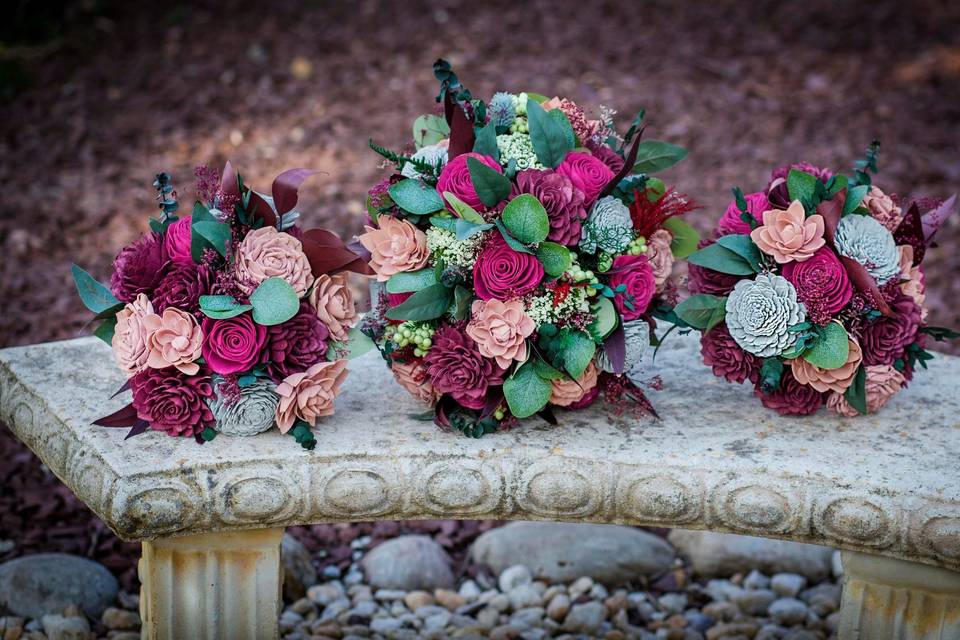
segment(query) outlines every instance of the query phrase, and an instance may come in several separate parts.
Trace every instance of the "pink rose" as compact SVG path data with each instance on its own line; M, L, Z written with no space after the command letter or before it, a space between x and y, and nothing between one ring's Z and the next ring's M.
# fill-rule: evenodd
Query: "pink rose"
M824 238L825 225L823 217L817 213L807 217L803 205L797 200L793 200L786 210L771 209L763 213L763 225L753 230L750 234L751 238L761 251L772 256L778 264L785 264L792 261L802 262L811 258L817 250L824 246L826 242Z
M310 263L303 250L301 241L292 235L267 226L249 232L237 248L235 272L238 284L243 292L249 295L263 282L272 277L279 277L286 281L296 292L299 297L304 296L314 281Z
M667 229L658 229L645 240L648 250L645 254L651 266L655 281L656 291L661 291L672 273L674 258L671 248L673 237Z
M114 357L119 367L130 377L147 368L147 361L149 357L148 338L148 333L144 325L144 319L154 314L154 308L146 295L141 293L132 302L128 303L116 315L117 322L111 344L113 349Z
M506 242L500 233L492 233L476 258L473 271L475 289L478 297L483 300L497 299L504 300L522 296L534 290L545 276L542 264L533 255L513 250Z
M421 359L410 362L401 362L395 359L391 365L391 370L398 383L408 392L419 400L432 405L437 401L440 395L432 385L425 365Z
M862 361L862 352L859 343L850 338L848 358L844 365L838 368L827 370L814 365L803 358L796 358L790 361L792 372L795 378L800 384L807 385L820 392L832 391L838 393L843 393L853 382Z
M144 320L144 326L148 333L148 346L149 354L147 365L152 368L160 369L172 366L187 375L197 375L200 366L195 362L201 355L203 336L201 329L193 315L175 308L170 307L165 309L162 316L154 314L147 316Z
M333 403L339 392L339 388L347 376L347 360L338 360L331 362L320 362L312 366L304 372L293 374L284 379L276 388L276 392L280 397L276 412L276 422L281 432L286 433L295 423L297 419L301 419L313 426L318 418L334 414Z
M570 152L556 169L557 173L567 176L574 185L585 194L585 203L588 210L600 193L615 176L612 170L603 162L589 153L583 152Z
M491 157L472 152L459 155L443 167L438 180L436 189L442 198L444 192L449 192L476 210L482 211L487 208L482 202L477 194L471 178L467 162L467 158L473 158L502 174L502 169L498 162Z
M637 319L645 313L654 295L656 287L653 271L646 256L621 255L615 258L609 271L611 275L609 286L614 290L625 284L625 291L615 294L614 303L624 320L628 321Z
M191 251L191 220L190 216L179 219L168 227L164 236L164 242L166 251L170 260L176 263L193 263Z
M863 199L860 205L869 210L871 216L892 232L896 230L902 220L903 216L901 207L896 205L892 198L886 194L878 187L873 185Z
M526 339L535 331L535 325L532 319L524 313L524 305L520 300L514 299L504 302L494 299L483 301L474 301L471 310L472 317L465 331L476 343L482 356L495 359L501 368L506 369L516 360L523 361L527 356Z
M424 232L405 220L399 220L387 215L381 215L378 219L378 228L366 226L366 232L358 236L359 241L371 254L369 265L376 273L378 282L385 282L394 274L402 272L416 271L426 266L430 255Z
M568 378L564 378L551 381L552 393L549 402L554 405L567 407L573 405L581 400L598 385L598 370L592 361L578 380L574 381Z
M204 336L202 355L211 370L222 375L237 373L249 370L259 362L267 334L267 328L254 322L248 312L228 319L218 319L204 318L202 326Z
M345 275L339 274L331 276L323 274L317 278L309 299L311 307L315 310L322 323L326 326L330 334L336 341L347 341L347 332L353 325L357 318L355 303Z
M905 382L905 376L891 365L872 365L866 367L866 382L865 387L868 413L874 413L884 406L902 387ZM858 411L848 403L843 394L834 392L827 398L827 409L844 417L855 417L859 415Z
M731 201L727 207L718 224L718 231L720 235L739 234L750 234L752 229L750 225L741 218L742 213L738 207L736 201ZM759 224L763 212L771 208L766 193L758 192L745 195L748 211Z

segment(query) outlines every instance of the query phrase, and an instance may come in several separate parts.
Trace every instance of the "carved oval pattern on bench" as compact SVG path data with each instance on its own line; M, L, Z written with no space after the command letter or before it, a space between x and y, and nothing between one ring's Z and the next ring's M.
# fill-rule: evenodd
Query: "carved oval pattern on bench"
M921 535L924 540L939 556L955 561L960 561L960 517L941 516L932 518L925 523L921 530Z
M370 465L357 464L325 470L320 479L321 488L317 495L317 511L323 514L341 517L346 516L354 517L379 515L394 509L399 497L399 488L405 484L403 475L395 465L384 465L391 467L383 471L374 468Z
M294 497L283 480L275 477L254 476L252 477L238 477L228 479L221 493L222 506L218 511L222 514L220 519L227 523L247 523L252 522L269 523L284 519L290 511L295 511L301 500Z
M140 537L173 532L189 528L197 518L199 505L195 504L194 499L200 495L196 488L192 491L180 483L163 486L152 486L139 491L135 490L126 496L116 495L114 501L114 517L118 520L115 524L119 533ZM154 484L165 480L154 477L145 481L144 484Z
M798 511L803 501L789 488L763 486L746 482L734 481L717 487L713 502L722 523L731 528L747 531L784 533L795 528L799 520Z
M854 497L840 497L829 502L823 510L817 525L826 536L837 540L879 547L890 546L895 536L891 521L882 507L870 501Z
M602 501L601 488L606 474L598 467L588 469L586 464L571 460L562 462L554 461L540 461L527 466L521 462L518 466L522 469L518 485L517 503L523 509L531 513L542 516L586 517L598 511Z
M619 515L625 518L645 522L680 523L693 521L699 517L701 509L701 500L699 492L695 492L688 486L673 478L663 475L652 475L632 474L619 481L616 492Z
M490 468L489 463L483 464L462 459L438 461L428 465L420 472L414 497L428 510L435 514L447 516L493 513L500 502L502 491L502 479L498 469Z

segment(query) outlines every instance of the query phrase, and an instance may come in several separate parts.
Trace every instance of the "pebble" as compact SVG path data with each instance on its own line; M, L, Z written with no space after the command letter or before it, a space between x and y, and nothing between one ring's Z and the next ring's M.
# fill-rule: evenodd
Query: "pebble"
M756 570L752 570L743 581L742 586L747 589L766 589L770 587L771 579L764 574Z
M674 529L668 536L668 540L683 554L688 557L696 575L711 577L724 577L757 569L769 575L784 572L800 573L812 581L823 580L830 575L833 550L827 547L766 538L701 531Z
M686 607L688 600L686 595L681 593L666 593L657 600L660 606L667 614L682 613Z
M510 616L509 625L519 628L527 628L539 625L545 613L543 608L539 607L530 607L526 608L522 608L516 611Z
M511 591L516 587L523 585L528 585L532 583L532 575L530 571L526 566L520 565L515 565L501 571L498 581L498 586L502 592L507 593Z
M575 599L587 592L591 589L594 583L592 579L587 576L583 576L574 581L568 588L568 592L571 597Z
M307 589L307 597L314 602L320 605L325 606L338 599L343 598L346 594L342 585L338 582L329 582L312 586Z
M497 609L488 606L478 612L476 616L476 620L479 625L485 628L491 628L497 625L500 619L500 613Z
M561 593L554 596L550 601L545 612L549 618L561 623L565 618L570 610L571 604L570 598L566 595Z
M434 597L439 604L447 608L448 610L453 611L467 603L467 600L457 592L445 589L437 589L434 593Z
M839 585L827 583L822 583L802 592L799 598L805 601L813 612L822 617L828 615L839 608L841 594L841 590Z
M394 589L378 589L374 594L374 599L381 601L389 601L402 600L407 594L406 590Z
M770 605L776 600L777 596L773 591L766 589L756 589L754 590L746 590L734 596L733 601L743 612L752 615L762 615L766 613Z
M386 635L396 631L402 627L402 623L400 620L393 618L375 618L370 623L370 629L375 633Z
M531 584L522 584L511 589L508 595L510 600L511 607L515 610L533 606L539 606L542 602L542 598L540 592Z
M738 622L734 623L726 623L715 626L708 630L705 635L707 640L717 640L721 638L731 638L740 635L748 638L752 638L757 634L759 627L756 623L746 622Z
M585 602L587 603L573 605L563 624L563 629L570 632L577 633L584 633L589 634L597 631L604 620L606 613L606 609L601 603L595 602Z
M479 598L482 592L479 586L474 580L467 579L460 587L458 591L459 595L469 602L471 602Z
M769 608L768 614L773 620L779 624L789 627L796 624L801 624L806 620L808 612L808 607L803 601L793 598L782 598L774 602Z
M54 614L56 615L44 615L41 619L42 628L48 640L87 640L90 633L90 628L86 619L78 616L66 617L62 615Z
M415 611L421 607L434 604L436 602L434 596L427 592L420 590L416 590L408 593L403 596L403 600L405 604L411 611Z
M134 612L112 607L108 607L104 612L101 618L102 622L108 629L126 631L140 628L141 624L140 616Z
M843 577L844 572L842 562L841 551L834 551L831 561L831 572L834 578L838 580Z
M281 632L293 631L300 623L304 621L303 616L291 610L286 610L280 614L279 625Z
M451 559L444 549L430 537L422 535L403 535L382 543L373 549L363 557L361 564L370 585L376 588L411 590L415 589L430 590L441 588L452 588L455 582L451 567Z
M424 619L424 630L443 630L451 620L452 614L446 611L442 611L432 615Z
M790 598L794 598L804 589L807 581L805 577L798 574L790 573L781 573L773 576L770 586L774 592L783 597Z

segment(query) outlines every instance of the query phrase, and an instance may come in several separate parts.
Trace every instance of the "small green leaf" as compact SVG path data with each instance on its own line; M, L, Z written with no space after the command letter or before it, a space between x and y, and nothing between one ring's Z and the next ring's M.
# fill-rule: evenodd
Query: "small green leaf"
M513 237L505 227L500 219L496 219L495 224L507 244L516 251L524 253L533 254L533 253L530 249Z
M842 324L835 322L830 322L821 330L819 339L814 344L803 356L805 360L822 369L830 370L839 368L846 363L849 355L849 337Z
M239 305L227 310L215 310L201 309L201 311L204 315L213 319L227 319L235 317L253 309L253 305Z
M666 169L678 163L687 157L688 153L683 147L656 140L649 140L639 143L637 158L633 168L633 173L652 174Z
M552 384L538 374L533 364L528 362L523 365L510 377L505 380L503 386L504 395L511 413L516 417L521 419L534 415L546 406L552 394Z
M741 257L751 266L754 271L758 273L762 270L763 262L763 258L759 249L753 242L750 236L745 234L732 234L718 238L717 243Z
M222 256L226 256L227 252L227 247L232 240L231 231L229 225L215 221L201 221L192 223L192 233L198 234L202 238L208 242L210 246L214 249Z
M458 321L466 321L469 317L471 307L472 293L469 289L458 284L454 289L454 318Z
M689 325L702 331L707 332L725 319L726 311L725 307L727 298L706 294L696 294L679 303L674 309L677 316Z
M457 219L454 226L456 239L460 241L468 239L476 234L493 228L495 226L491 223L475 224L462 219Z
M601 341L608 336L616 329L618 322L618 315L614 306L610 299L602 296L596 298L591 306L591 311L594 316L594 320L588 329L595 341Z
M401 304L387 310L385 317L396 320L405 320L420 321L431 320L441 317L450 306L453 298L453 290L440 283L429 286L415 293Z
M551 276L558 277L562 275L572 265L572 258L568 248L560 244L546 241L540 243L537 249L536 256L543 266L546 273Z
M77 289L83 303L90 311L98 315L114 313L125 306L113 295L109 288L96 280L87 272L74 263L70 269Z
M299 299L293 287L280 277L271 277L261 283L251 295L250 300L253 309L252 314L254 321L261 325L268 326L278 325L291 319L298 313L300 305Z
M755 271L751 263L741 256L721 245L716 243L707 246L691 254L688 258L688 262L722 273L737 275L753 275Z
M860 413L864 415L868 413L868 409L866 393L866 372L865 367L861 364L857 371L852 384L844 393L844 397L848 403Z
M116 316L104 319L97 327L94 331L93 334L107 344L112 346L112 341L117 323Z
M521 194L509 202L504 209L501 217L504 225L517 240L525 244L532 244L544 241L549 233L549 220L546 210L536 197L530 194Z
M496 137L496 125L492 120L488 124L477 131L475 143L473 149L474 152L494 158L498 163L501 159Z
M675 258L680 259L686 258L697 250L700 239L699 233L690 225L686 222L678 217L672 217L663 222L663 227L672 233L671 251Z
M392 275L386 283L386 292L395 294L419 291L429 286L437 283L436 271L432 268L426 268L417 271L409 272L402 272Z
M451 192L448 191L443 194L444 198L457 215L462 219L468 222L479 225L484 224L486 221L480 213L464 202Z
M533 357L531 360L535 370L540 377L546 380L550 380L569 379L568 375L549 364L546 361L539 357Z
M346 343L334 343L341 345L344 349L332 349L328 351L328 358L333 357L342 357L348 360L352 360L364 355L376 346L371 338L361 331L359 327L352 327L348 332ZM342 351L347 351L344 356Z
M226 319L238 316L252 309L252 305L239 303L232 296L226 295L204 295L199 297L200 308L201 312L208 317L215 319Z
M763 360L760 373L760 385L762 393L769 394L774 392L780 387L783 373L785 368L782 361L776 357L770 357Z
M413 124L413 138L418 149L427 146L434 145L447 138L450 134L450 129L444 117L431 114L426 114L418 117Z
M560 109L552 109L546 113L557 122L565 135L567 145L570 150L577 146L577 140L576 135L568 118Z
M847 192L841 216L845 216L851 213L859 207L870 188L870 185L861 185L850 188Z
M202 261L204 249L210 246L209 242L198 233L193 230L193 226L201 222L217 222L216 218L212 215L207 207L200 202L196 201L191 216L191 256L194 262L199 264Z
M562 163L567 153L574 147L570 143L564 128L557 120L549 116L540 104L535 101L527 100L527 116L529 125L531 141L536 155L541 164L549 168L555 168Z
M561 353L564 369L574 380L580 378L590 363L596 351L596 343L589 335L581 331L572 331L567 338Z
M509 196L512 189L512 185L509 179L501 173L472 157L467 157L467 166L473 186L481 202L488 207L493 207Z
M817 178L811 174L795 169L791 169L788 174L787 181L788 193L791 200L798 200L804 203L811 203L816 190Z
M405 211L418 215L426 215L444 209L444 202L434 188L428 187L419 180L413 179L406 179L391 185L388 189L390 196L396 205Z

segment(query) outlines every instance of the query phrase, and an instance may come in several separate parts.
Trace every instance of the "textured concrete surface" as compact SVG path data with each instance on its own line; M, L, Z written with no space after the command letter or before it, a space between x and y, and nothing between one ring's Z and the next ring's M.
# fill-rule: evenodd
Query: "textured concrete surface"
M960 400L954 390L960 377L960 358L940 357L878 415L847 420L824 413L805 419L782 418L762 408L747 388L718 381L700 361L695 337L672 339L659 355L655 369L662 377L664 390L650 395L663 420L612 415L603 405L576 413L561 412L557 428L532 419L513 431L473 440L408 417L423 409L394 383L376 352L351 363L351 374L337 403L337 413L317 427L317 450L308 453L276 431L249 438L220 437L205 446L153 432L124 442L124 430L91 426L91 421L122 406L126 398L108 399L123 382L104 345L91 338L0 351L0 417L80 497L122 537L136 539L315 522L448 517L611 522L725 531L815 543L960 569Z

